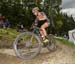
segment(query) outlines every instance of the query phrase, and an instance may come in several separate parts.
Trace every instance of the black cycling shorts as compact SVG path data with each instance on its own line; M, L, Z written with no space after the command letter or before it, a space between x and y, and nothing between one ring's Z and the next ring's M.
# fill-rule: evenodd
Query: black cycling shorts
M50 20L48 19L44 19L46 20L38 20L38 27L42 27L40 26L42 25L46 22L48 22L49 26L50 24Z

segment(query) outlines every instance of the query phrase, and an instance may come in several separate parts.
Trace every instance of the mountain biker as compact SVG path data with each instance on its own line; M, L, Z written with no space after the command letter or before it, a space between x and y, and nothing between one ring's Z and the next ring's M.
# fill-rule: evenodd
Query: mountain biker
M48 28L50 24L50 20L49 20L44 12L40 12L38 7L34 7L32 10L32 12L35 16L36 18L34 22L34 26L36 26L40 27L40 33L44 43L46 43L50 41L47 39L47 35L46 28Z

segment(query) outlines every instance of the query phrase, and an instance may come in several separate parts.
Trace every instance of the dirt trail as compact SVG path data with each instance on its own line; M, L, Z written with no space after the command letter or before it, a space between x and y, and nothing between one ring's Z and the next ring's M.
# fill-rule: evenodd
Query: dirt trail
M14 51L9 49L1 49L0 52L0 64L75 64L75 60L74 62L75 57L74 52L75 54L75 49L74 48L70 48L64 45L62 45L60 44L55 52L49 53L48 51L44 52L42 52L39 54L40 55L35 58L30 60L26 60L20 59L16 57ZM3 52L2 53L2 51L3 51Z

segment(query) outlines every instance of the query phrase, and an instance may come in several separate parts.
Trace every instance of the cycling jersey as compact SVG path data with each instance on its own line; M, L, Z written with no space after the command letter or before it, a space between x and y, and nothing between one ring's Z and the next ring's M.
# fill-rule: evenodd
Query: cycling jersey
M39 15L35 16L39 19L40 17L40 19L43 18L47 18L46 14L43 12L41 12L37 14Z

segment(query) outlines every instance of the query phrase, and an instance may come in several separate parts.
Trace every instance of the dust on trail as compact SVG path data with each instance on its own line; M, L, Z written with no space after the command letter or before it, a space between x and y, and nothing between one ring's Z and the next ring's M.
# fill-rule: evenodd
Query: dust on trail
M10 49L5 49L5 50L3 50L3 53L2 50L0 50L0 64L75 64L75 61L74 60L75 58L74 57L75 56L74 53L75 53L75 49L74 48L70 48L62 44L60 44L55 52L49 53L47 50L46 52L41 52L36 58L30 60L23 60L23 59L21 59L15 56L15 54L13 50L10 50ZM73 55L74 55L74 56Z

